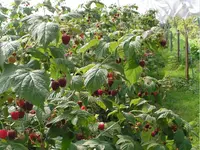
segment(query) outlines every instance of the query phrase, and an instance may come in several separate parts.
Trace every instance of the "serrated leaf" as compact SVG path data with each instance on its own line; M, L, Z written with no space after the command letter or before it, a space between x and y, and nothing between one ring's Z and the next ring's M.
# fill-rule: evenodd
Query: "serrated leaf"
M106 105L100 100L98 100L95 101L97 104L98 105L103 109L106 110Z
M51 53L54 58L63 58L65 53L63 49L62 48L52 47L53 46L49 47Z
M111 62L111 61L107 63L102 66L105 67L107 69L112 69L116 71L122 73L120 74L125 75L124 72L124 68L120 65L114 62Z
M116 145L120 145L120 150L143 150L143 149L139 143L134 141L130 136L122 135L118 135L118 139L119 138L117 142L116 141Z
M192 146L190 141L188 139L184 139L184 140L180 146L179 147L180 150L191 150Z
M120 45L119 44L118 42L110 42L109 45L109 51L112 52L110 53L115 52L116 48Z
M32 69L37 70L35 69L40 69L40 62L39 61L34 59L35 60L30 60L25 66Z
M20 45L19 41L8 41L10 42L5 42L1 43L0 48L0 49L3 53L3 54L6 58L11 55L11 54L19 49Z
M21 20L26 22L30 25L29 28L28 28L31 33L32 38L37 42L45 47L47 47L47 45L55 40L57 43L58 41L59 35L59 31L60 29L58 24L57 23L49 22L44 22L44 20L47 20L46 16L35 15L32 15L28 16Z
M59 25L56 23L48 22L44 22L42 23L41 23L34 27L31 31L33 39L37 41L37 42L45 47L50 43L55 40L58 41L59 33Z
M17 68L18 67L12 64L6 64L5 67L5 69L3 73L1 74L0 75L0 94L4 92L9 88L10 88L11 84L11 77L15 72Z
M44 71L42 70L37 70L31 71L23 69L19 69L17 70L16 70L15 74L11 76L12 80L12 85L13 89L20 97L24 98L28 101L29 101L33 104L40 107L40 108L43 106L45 99L49 92L49 86L50 82L48 77Z
M86 51L99 43L99 40L98 39L94 39L90 41L83 46L79 49L79 52L84 53Z
M93 68L89 70L88 70L84 76L85 76L84 85L92 92L93 92L98 89L105 83L106 83L107 79L107 70L99 68Z
M13 149L14 147L14 150L28 150L28 148L27 148L23 145L20 143L9 142L8 144L12 146Z
M71 121L72 124L76 126L78 121L78 116L75 116Z
M77 12L70 12L66 14L65 14L60 17L61 19L74 18L82 18L83 17L81 13Z
M124 112L122 112L124 117L130 122L135 123L136 121L136 120L133 114Z
M126 66L125 69L125 73L126 77L130 82L132 84L136 83L140 76L142 72L142 69L139 65L137 68L131 69L126 69Z
M105 42L103 42L101 41L97 48L95 50L95 54L97 58L103 58L105 55L106 57L106 55L108 52L109 47L109 43Z
M4 62L6 58L5 55L4 55L2 50L0 48L0 71L3 70Z
M77 73L81 72L85 73L90 69L96 65L94 64L88 64L88 65L78 69L76 72Z
M82 88L84 84L83 82L83 78L80 76L73 76L71 81L71 85L70 86L72 90L80 91Z
M139 103L141 100L141 98L139 98L131 100L130 105L130 106L139 104Z
M185 135L184 134L183 130L179 129L175 132L174 136L174 140L177 144L181 144L184 140Z
M67 68L65 67L72 68L74 67L74 64L72 63L73 62L67 59L61 58L57 58L55 59L54 59L57 65L57 66L61 66L57 68L63 68L63 69L60 70L64 71L65 69L64 68Z
M66 150L70 147L72 140L72 138L71 140L67 134L63 136L62 143L61 142L62 147L61 150Z

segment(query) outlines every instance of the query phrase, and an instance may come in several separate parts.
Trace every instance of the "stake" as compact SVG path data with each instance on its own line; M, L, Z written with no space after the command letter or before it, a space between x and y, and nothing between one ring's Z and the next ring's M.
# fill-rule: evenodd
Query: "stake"
M189 51L187 50L189 50L188 39L188 33L186 29L185 36L185 54L186 52L185 59L185 76L187 81L189 78L189 66L188 55Z
M170 35L170 51L172 51L173 47L173 35L171 30Z
M180 33L178 29L177 32L177 45L178 43L177 48L178 54L177 52L178 58L178 63L180 60Z

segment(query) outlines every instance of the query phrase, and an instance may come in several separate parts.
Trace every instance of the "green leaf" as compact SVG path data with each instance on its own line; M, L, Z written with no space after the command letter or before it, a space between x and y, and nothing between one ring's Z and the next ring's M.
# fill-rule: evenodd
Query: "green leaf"
M75 127L77 124L78 120L78 116L75 116L71 121L71 122Z
M95 66L95 64L88 64L88 65L78 69L76 72L77 73L81 72L85 73L91 68Z
M8 90L9 87L10 89L11 83L11 77L15 72L17 68L17 66L12 64L6 64L5 67L5 69L3 73L1 74L0 75L0 94Z
M0 72L3 68L4 64L4 62L6 59L5 55L4 55L2 50L0 48Z
M18 50L20 46L20 45L19 41L8 41L10 42L5 42L1 43L0 47L1 45L1 51L3 51L4 56L8 57L9 56L14 52Z
M101 41L97 48L95 50L95 54L97 58L102 58L107 55L109 47L109 43L103 42Z
M99 40L98 39L95 39L91 40L91 41L87 43L79 49L79 52L84 53L86 51L99 43Z
M80 76L73 76L71 81L71 85L70 86L72 90L80 91L82 88L84 84L83 82L83 78Z
M188 139L184 139L184 140L180 146L179 147L180 150L191 150L192 146L190 141Z
M165 150L164 146L161 145L157 143L152 143L148 145L147 150Z
M61 19L76 18L83 18L82 14L78 12L70 12L61 16Z
M179 129L175 132L174 137L174 139L176 143L177 144L181 144L184 140L185 135L184 134L183 130Z
M116 141L116 145L120 145L120 150L143 150L143 149L139 143L134 141L130 136L122 135L118 135L118 139L119 138L117 142Z
M141 100L141 98L139 98L131 100L130 105L130 106L139 104L139 103Z
M32 69L37 70L35 69L40 69L40 62L39 61L34 59L35 60L30 60L25 66Z
M100 100L98 100L95 101L97 104L98 105L103 109L106 110L106 105Z
M42 49L38 49L30 48L27 50L27 53L31 54L32 57L38 58L42 60L48 60L49 59L48 56L47 56L43 53L40 51L38 51Z
M122 112L124 116L127 120L128 121L134 123L136 122L136 120L133 114L124 112Z
M55 39L58 43L59 35L59 25L57 23L49 22L44 22L45 18L43 16L35 15L31 15L21 20L24 21L25 21L30 25L29 30L31 33L32 38L37 42L45 47L47 47L49 43L53 42Z
M126 77L130 82L132 84L136 83L140 76L142 72L142 69L139 65L137 68L131 69L126 69L126 65L125 67L125 73Z
M85 77L86 77L84 81L84 85L92 92L93 92L98 89L105 83L106 83L107 79L107 70L99 68L92 68L86 72L84 76Z
M29 101L33 104L42 108L45 99L49 92L49 85L50 83L49 78L43 70L37 70L31 71L23 69L19 69L17 70L16 70L15 74L11 76L12 80L13 80L12 83L13 89L20 97L24 98L28 101Z
M120 74L125 75L124 72L124 68L120 65L114 62L111 61L107 63L102 66L105 67L107 69L112 69L116 71L122 73Z
M64 135L62 141L62 145L61 143L62 147L61 150L66 150L70 147L72 139L71 138L70 140L68 135Z
M49 47L51 53L54 58L63 58L65 53L65 52L62 48L52 47L53 46Z
M95 2L96 7L100 8L104 8L104 4L100 2Z
M19 143L9 142L9 145L13 146L11 147L15 149L13 150L28 150L28 148L27 148L23 145Z
M112 52L110 53L115 52L116 48L120 45L119 44L118 42L110 42L109 45L109 51Z

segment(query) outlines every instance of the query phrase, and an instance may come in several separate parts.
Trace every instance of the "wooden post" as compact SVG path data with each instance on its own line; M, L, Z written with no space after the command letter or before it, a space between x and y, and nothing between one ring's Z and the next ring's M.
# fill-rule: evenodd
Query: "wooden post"
M189 50L188 37L188 33L186 29L185 36L185 74L186 80L189 80L189 58L188 60Z
M177 30L177 51L178 59L178 63L180 60L180 32L181 31Z
M170 49L172 52L173 46L173 35L171 30L170 35Z

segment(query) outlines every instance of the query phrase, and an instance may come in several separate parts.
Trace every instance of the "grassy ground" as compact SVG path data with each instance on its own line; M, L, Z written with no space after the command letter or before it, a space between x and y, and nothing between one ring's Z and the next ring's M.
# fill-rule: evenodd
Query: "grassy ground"
M195 94L191 91L184 91L179 90L177 91L171 90L167 92L167 95L165 101L163 103L164 107L165 107L172 110L179 115L184 119L189 122L195 120L199 115L199 98L198 94Z
M164 67L165 77L172 79L174 79L171 81L175 81L172 83L175 84L175 88L170 89L167 93L165 100L163 102L163 107L173 110L176 114L180 115L183 119L190 123L194 132L198 135L200 136L199 123L200 120L199 115L200 115L199 111L200 93L199 84L200 79L199 68L200 66L198 61L194 62L193 63L193 70L191 67L189 71L191 80L190 78L189 84L185 79L185 71L184 64L177 63L176 59L174 56L177 54L174 52L168 52L167 57L167 64L165 68ZM200 147L199 138L193 134L192 135L193 139L192 142L193 148L198 149L200 149Z

